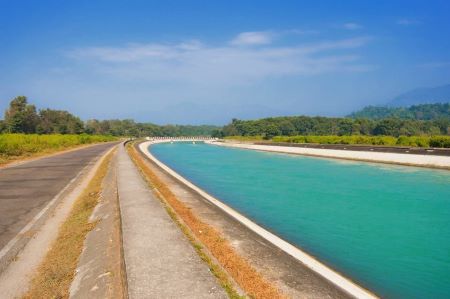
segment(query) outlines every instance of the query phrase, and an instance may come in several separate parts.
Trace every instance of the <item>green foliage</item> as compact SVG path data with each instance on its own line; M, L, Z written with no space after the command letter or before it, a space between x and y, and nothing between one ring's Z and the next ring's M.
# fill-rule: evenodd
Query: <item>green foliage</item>
M84 125L82 121L78 118L66 111L48 109L44 109L39 111L39 115L40 121L36 129L37 133L44 134L78 134L83 133L84 129Z
M361 145L373 145L396 146L423 147L450 148L450 136L401 136L397 137L389 136L365 136L361 135L341 136L332 135L330 136L313 136L276 136L271 141L278 142L304 143L325 144L338 144Z
M51 135L25 134L0 134L0 156L6 157L26 155L36 153L54 150L58 150L72 147L78 145L96 143L116 140L116 138L111 136L87 135L88 134L72 135L61 135L57 134Z
M137 123L131 119L119 120L106 120L100 121L95 119L89 120L85 123L79 118L66 111L47 109L41 109L38 114L34 105L28 104L27 97L20 96L13 99L5 113L5 120L0 120L0 133L18 133L59 134L80 134L85 133L99 135L128 136L140 137L149 136L169 136L173 137L182 136L210 136L213 134L221 135L220 127L207 125L165 125L161 126L150 123Z
M172 137L185 136L211 136L214 132L218 133L219 127L215 126L203 125L196 126L188 125L162 125L164 126L148 123L137 123L132 120L105 120L101 121L93 119L86 122L86 132L93 134L109 134L115 136L133 136L137 137L152 136L168 136Z
M0 134L3 133L5 133L7 130L7 126L5 121L4 120L0 120Z
M289 136L301 135L303 136L312 135L335 135L339 136L362 135L385 135L397 137L403 135L407 136L428 135L447 135L450 131L450 118L441 118L437 120L430 121L392 118L378 120L364 119L337 118L299 116L283 117L268 118L256 120L241 120L235 119L229 124L223 127L222 131L214 133L217 137L234 136L263 136L266 140L278 135Z
M262 136L227 136L223 138L225 139L239 141L260 141L264 140ZM279 137L274 137L274 139L277 138Z
M349 117L356 118L380 119L389 118L411 119L416 120L436 120L442 118L450 118L450 103L441 104L440 103L436 104L427 104L415 105L407 108L403 107L396 107L370 106L366 107L359 111L353 113L349 115Z
M450 138L447 136L437 136L429 138L431 139L429 143L431 147L444 148L450 148Z
M35 106L28 104L26 96L18 96L11 101L9 108L5 112L5 116L6 130L11 133L32 133L36 132L36 127L39 122L39 118L36 112Z

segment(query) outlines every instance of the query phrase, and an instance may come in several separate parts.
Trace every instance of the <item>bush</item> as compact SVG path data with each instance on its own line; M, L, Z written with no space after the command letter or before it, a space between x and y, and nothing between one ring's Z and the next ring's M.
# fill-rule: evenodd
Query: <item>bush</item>
M450 148L450 137L448 136L433 136L435 137L431 137L429 143L431 147L446 148Z
M48 151L53 151L67 148L83 144L87 144L110 141L116 140L116 138L111 136L80 134L82 135L61 135L57 134L49 135L27 134L0 134L0 155L4 157L19 156L41 152Z
M261 136L227 136L223 138L228 140L245 141L259 141L263 140L263 137Z
M388 136L369 136L361 135L339 136L335 135L323 136L307 136L277 136L271 139L274 142L309 143L322 144L338 144L361 145L373 145L396 146L426 147L450 148L450 136L436 136L432 137L426 136L402 136L398 137Z

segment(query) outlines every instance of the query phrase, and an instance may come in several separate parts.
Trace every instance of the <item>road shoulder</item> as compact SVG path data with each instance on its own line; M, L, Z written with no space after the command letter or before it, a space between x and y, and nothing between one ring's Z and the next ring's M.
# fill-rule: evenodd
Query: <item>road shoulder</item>
M30 282L42 261L46 255L52 243L56 240L60 226L65 220L69 214L74 203L86 188L93 178L103 159L106 155L106 153L94 163L89 163L69 184L67 188L57 196L39 214L38 220L24 228L21 234L17 236L19 238L19 243L25 242L25 245L19 248L13 247L13 257L10 252L6 252L9 248L1 249L6 251L5 256L10 256L10 259L3 269L0 275L0 294L2 294L2 298L15 298L23 296L30 286Z

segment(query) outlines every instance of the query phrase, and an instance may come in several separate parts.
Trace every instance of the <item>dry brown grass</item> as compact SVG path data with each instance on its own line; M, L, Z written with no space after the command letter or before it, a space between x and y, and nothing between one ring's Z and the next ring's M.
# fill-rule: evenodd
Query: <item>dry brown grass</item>
M278 288L268 281L257 271L251 266L249 262L239 255L232 247L219 231L201 220L184 204L176 197L168 187L154 172L149 164L145 162L141 155L131 145L129 152L134 161L144 174L151 185L159 191L163 198L170 206L181 220L187 225L194 236L198 240L203 244L220 264L231 276L238 285L252 298L287 298ZM219 281L222 278L218 277Z
M93 178L81 195L76 201L68 217L59 229L58 235L37 271L31 283L31 286L24 298L68 298L70 285L73 280L86 235L95 227L96 223L90 223L89 218L93 211L99 200L101 189L101 184L107 172L113 153L113 151L104 158Z

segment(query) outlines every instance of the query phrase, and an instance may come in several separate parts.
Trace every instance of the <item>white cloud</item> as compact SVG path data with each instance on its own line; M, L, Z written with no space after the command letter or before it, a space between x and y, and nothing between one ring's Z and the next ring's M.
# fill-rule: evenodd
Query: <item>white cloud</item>
M417 25L421 23L417 20L405 18L400 18L402 19L398 19L396 23L399 25L404 26L406 26Z
M241 33L234 38L231 42L232 45L240 46L251 45L263 45L270 44L272 41L273 37L273 33L269 32L259 31L261 32L245 32Z
M206 45L198 41L176 44L131 44L121 47L92 47L76 49L68 53L69 57L77 59L78 62L91 71L104 74L116 76L126 80L139 80L156 84L160 82L194 85L223 87L244 84L272 77L304 75L313 75L334 72L362 72L372 70L373 66L361 63L360 58L353 50L365 46L371 39L367 37L354 38L320 42L290 46L269 46L237 47L229 45L215 47Z
M348 30L358 30L363 28L363 26L359 24L351 22L349 23L347 23L343 24L343 28L344 28Z

